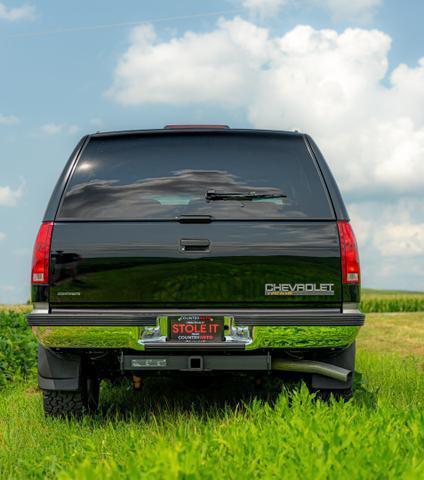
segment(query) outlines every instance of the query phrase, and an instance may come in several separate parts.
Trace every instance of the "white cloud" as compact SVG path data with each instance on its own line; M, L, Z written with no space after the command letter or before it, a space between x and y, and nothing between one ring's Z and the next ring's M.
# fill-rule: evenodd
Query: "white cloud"
M13 115L8 115L0 114L0 125L14 125L19 123L19 118Z
M313 7L327 11L335 21L342 20L361 22L366 23L371 21L378 8L382 5L383 0L242 0L242 6L246 8L251 14L258 16L262 18L275 16L285 7L293 6L303 8Z
M19 257L31 258L30 257L32 252L30 248L24 247L20 247L22 248L17 248L13 250L13 254Z
M290 0L243 0L242 5L247 9L254 15L258 15L263 18L272 16L278 14L281 9L287 4L288 4Z
M0 241L4 240L6 238L6 234L2 232L0 232Z
M48 123L41 126L41 130L43 134L50 135L56 135L64 132L70 134L68 135L73 135L77 133L80 129L77 125L72 125L52 123Z
M349 205L349 211L352 219L352 223L361 249L372 248L383 256L400 257L416 257L424 255L424 202L420 199L402 198L384 203L380 202L360 202Z
M417 223L413 224L407 223L402 223L398 224L392 223L388 223L376 234L375 239L378 248L383 256L415 256L424 255L424 223Z
M89 120L90 125L96 128L101 128L103 126L103 122L101 118L97 117L94 117Z
M341 33L328 29L316 30L309 26L298 26L282 36L271 36L270 32L238 17L230 21L219 20L216 30L204 33L188 32L167 42L159 42L152 27L138 27L133 30L128 50L122 55L115 71L114 82L107 94L123 105L137 105L154 102L181 105L201 103L216 104L230 108L246 109L249 120L255 127L285 129L299 128L312 134L325 153L344 191L365 197L403 193L420 195L424 187L424 59L415 67L397 66L385 84L391 38L381 31L349 28Z
M377 201L358 202L348 205L352 223L358 242L361 261L362 278L366 286L371 286L383 288L397 288L424 291L424 274L422 265L424 264L424 202L419 198L406 198L400 199L396 198L390 199L385 202Z
M49 124L45 124L41 127L41 131L46 134L49 135L54 135L59 133L63 131L64 126L63 124L47 123Z
M26 4L19 7L12 8L8 8L4 3L0 3L0 20L14 21L25 20L32 20L36 18L36 15L34 6Z
M377 9L383 2L383 0L312 0L313 3L328 10L335 20L344 19L361 21L363 22L367 22L371 20Z
M6 293L11 293L15 291L16 289L16 287L12 285L0 285L0 290Z
M23 193L24 183L23 183L15 190L8 186L0 186L0 206L15 206L20 198L22 197Z
M158 43L152 26L141 26L133 29L130 46L121 58L115 72L115 81L108 94L122 104L127 105L157 102L161 103L186 104L204 102L216 102L226 105L239 106L248 101L248 92L254 88L253 82L258 76L261 66L269 60L271 43L266 29L260 28L250 23L237 18L230 22L220 20L216 30L200 34L188 32L179 38L175 38L168 42Z
M76 134L80 130L78 126L76 125L68 125L66 129L68 134L72 135Z

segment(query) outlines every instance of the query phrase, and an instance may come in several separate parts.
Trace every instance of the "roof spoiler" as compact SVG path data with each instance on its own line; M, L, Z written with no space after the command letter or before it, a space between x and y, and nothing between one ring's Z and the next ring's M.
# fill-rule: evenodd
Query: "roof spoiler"
M231 128L227 125L222 125L200 124L169 124L164 127L164 129L228 129Z

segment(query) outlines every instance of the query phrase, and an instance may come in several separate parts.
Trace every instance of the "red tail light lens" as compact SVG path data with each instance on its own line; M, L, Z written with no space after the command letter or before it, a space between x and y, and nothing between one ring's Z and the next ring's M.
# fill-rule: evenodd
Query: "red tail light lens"
M49 280L49 266L50 250L53 222L45 222L41 224L36 240L33 251L32 268L32 273L31 278L32 284L47 284Z
M341 250L342 274L342 282L349 284L358 284L360 281L360 270L359 257L355 235L349 222L345 221L338 221L338 227Z

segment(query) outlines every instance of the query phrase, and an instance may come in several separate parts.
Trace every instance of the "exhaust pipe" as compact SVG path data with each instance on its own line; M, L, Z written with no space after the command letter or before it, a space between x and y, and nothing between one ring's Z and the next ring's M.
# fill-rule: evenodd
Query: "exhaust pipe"
M319 374L336 380L342 382L347 382L352 374L352 371L330 364L322 362L305 360L272 359L272 369L275 370Z

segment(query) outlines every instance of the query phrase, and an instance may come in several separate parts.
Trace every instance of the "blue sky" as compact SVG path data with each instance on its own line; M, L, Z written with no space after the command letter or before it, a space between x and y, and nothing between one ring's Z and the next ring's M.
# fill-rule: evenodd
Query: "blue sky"
M32 245L52 188L74 145L84 133L103 130L161 127L168 123L226 123L235 127L298 129L312 134L328 159L344 193L360 243L364 286L424 290L424 62L418 63L424 55L424 2L384 0L317 0L125 1L5 1L0 1L0 54L3 66L0 78L0 258L3 274L0 280L0 303L24 302L29 296L29 274Z

